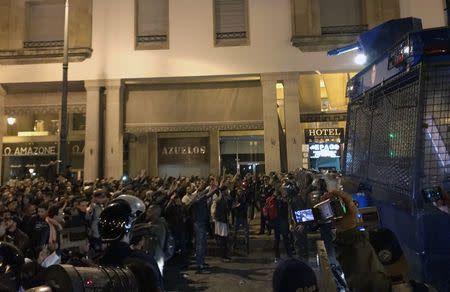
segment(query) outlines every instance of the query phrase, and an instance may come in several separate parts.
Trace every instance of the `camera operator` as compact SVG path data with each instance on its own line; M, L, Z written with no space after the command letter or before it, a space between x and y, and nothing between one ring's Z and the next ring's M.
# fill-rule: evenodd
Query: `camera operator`
M389 278L381 263L379 261L370 243L367 232L361 232L357 226L357 218L358 210L351 196L341 191L334 191L325 195L322 199L325 200L336 196L341 198L344 202L348 211L344 217L334 222L337 232L335 243L338 260L344 272L348 285L353 292L379 292L390 291L391 287L391 283Z
M134 225L136 218L142 214L145 210L145 205L139 198L127 195L121 195L110 203L102 212L100 216L99 226L99 230L102 240L109 244L103 256L98 261L99 264L109 266L118 266L133 262L137 262L144 263L146 267L151 269L153 273L146 275L149 291L163 291L161 274L154 259L143 251L131 249L130 242Z
M321 224L320 229L321 238L324 242L325 246L330 262L336 265L337 264L336 259L333 243L333 234L332 232L333 226L332 222ZM316 191L312 191L313 197L322 197L328 190L326 181L322 178L314 179L312 184L315 190ZM329 189L332 190L334 189Z

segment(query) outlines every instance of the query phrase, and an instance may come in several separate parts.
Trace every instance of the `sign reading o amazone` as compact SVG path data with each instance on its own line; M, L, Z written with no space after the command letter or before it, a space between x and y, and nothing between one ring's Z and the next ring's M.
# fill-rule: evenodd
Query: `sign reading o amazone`
M31 143L9 144L3 144L3 156L56 156L58 153L58 143L45 143L41 142L39 143Z

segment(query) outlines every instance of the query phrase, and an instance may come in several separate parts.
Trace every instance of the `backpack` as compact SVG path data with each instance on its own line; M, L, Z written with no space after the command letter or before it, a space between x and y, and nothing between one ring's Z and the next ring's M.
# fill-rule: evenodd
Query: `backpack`
M164 261L167 261L172 258L173 255L175 251L176 243L174 238L170 230L167 225L165 225L166 233L164 245L163 249L164 255Z
M277 204L276 197L272 195L266 199L266 202L263 208L263 213L264 217L271 219L274 219L278 217L278 209Z

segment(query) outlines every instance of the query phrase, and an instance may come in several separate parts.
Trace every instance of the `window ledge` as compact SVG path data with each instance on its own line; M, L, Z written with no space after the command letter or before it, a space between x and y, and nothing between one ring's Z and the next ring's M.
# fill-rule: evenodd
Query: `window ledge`
M62 62L63 52L63 47L55 47L53 48L28 48L17 50L0 50L0 65L36 64L53 63L58 63ZM90 58L92 53L92 48L69 48L69 62L81 62L88 58Z
M168 38L167 34L164 34L160 35L152 35L140 36L136 36L136 40L135 49L138 50L154 50L169 49L169 45Z
M164 42L142 42L136 43L135 49L138 50L162 50L169 49L169 45L167 41L162 41Z
M312 36L300 36L296 35L291 38L291 42L292 46L299 48L303 52L314 52L327 51L353 43L358 39L359 33L351 33L349 34L332 34Z
M215 47L220 47L237 46L248 46L249 44L249 42L248 38L244 38L246 39L216 39L215 42Z

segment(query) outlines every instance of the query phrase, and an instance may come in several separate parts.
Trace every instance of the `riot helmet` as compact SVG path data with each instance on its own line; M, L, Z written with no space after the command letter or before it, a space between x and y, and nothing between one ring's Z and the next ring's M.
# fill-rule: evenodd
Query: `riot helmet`
M119 240L124 236L131 231L136 220L141 214L145 212L145 206L143 201L136 197L128 195L120 195L109 204L102 212L99 219L99 231L103 242L113 242Z

